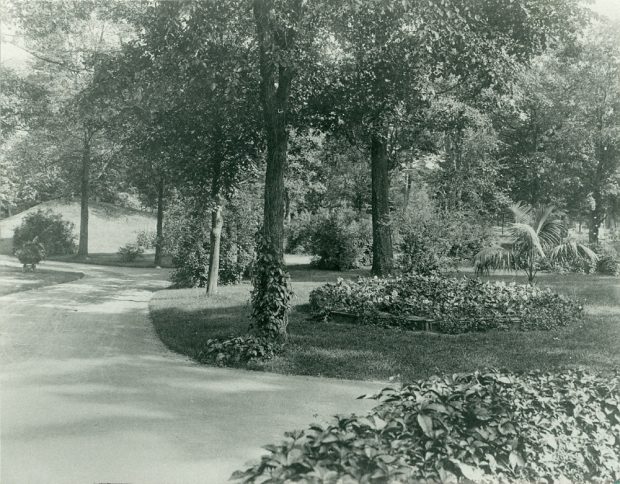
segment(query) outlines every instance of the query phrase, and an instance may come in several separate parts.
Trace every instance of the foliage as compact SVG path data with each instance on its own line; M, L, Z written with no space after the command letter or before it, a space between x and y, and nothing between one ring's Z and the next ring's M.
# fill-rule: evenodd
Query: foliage
M445 333L459 333L495 329L548 330L564 326L580 318L583 308L578 302L572 299L535 286L498 282L483 282L477 279L465 278L447 278L435 275L427 276L415 274L390 279L372 278L361 278L356 282L339 279L337 283L321 286L310 293L310 310L315 318L326 318L334 311L352 314L360 324L375 324L408 328L416 327L409 317L417 317L435 321L433 329Z
M404 272L416 272L422 274L429 274L437 272L443 272L454 268L464 261L469 260L490 240L489 229L476 220L473 215L463 211L453 210L448 211L438 210L429 204L426 208L405 214L399 224L399 236L398 241L399 255L397 259L397 266Z
M253 288L251 293L252 311L252 322L249 330L258 336L267 338L272 341L280 341L286 338L286 330L288 323L288 314L290 310L292 293L290 282L290 277L279 255L265 235L259 230L256 235L256 252L257 256L254 267L253 280Z
M496 246L483 249L474 257L474 266L478 274L494 269L522 270L527 274L528 282L532 283L539 268L539 260L546 257L550 261L556 261L563 263L581 260L597 262L598 257L590 248L574 240L563 240L564 225L558 213L553 206L535 208L526 204L518 203L509 207L515 219L509 229L512 240L511 249Z
M119 248L118 253L122 262L131 262L135 261L137 257L138 257L144 253L144 247L137 243L128 243L123 246Z
M171 255L174 268L171 274L171 279L176 287L205 287L207 283L210 252L210 226L204 222L208 218L188 200L172 199L165 218L164 235L164 250ZM220 260L218 273L221 284L234 284L250 276L254 255L254 242L251 233L247 228L255 225L254 214L240 201L230 203L225 214L224 230L222 230Z
M45 258L46 255L45 248L42 243L35 238L34 240L25 242L15 251L15 255L22 264L27 265L35 265Z
M594 252L598 254L598 260L596 266L596 272L605 275L620 276L620 258L617 252L613 247L600 244L596 244L593 248Z
M201 362L205 362L214 363L219 366L232 366L245 365L274 358L281 352L282 348L281 344L268 339L258 337L251 335L245 335L226 339L210 339L206 341L206 346L204 350L200 351L196 359Z
M13 239L13 244L15 248L19 249L27 242L33 241L36 238L44 245L46 255L61 255L74 253L75 247L74 223L68 221L64 221L61 215L49 210L39 210L29 214L23 219L21 225L15 228Z
M399 390L385 388L372 397L381 403L365 416L338 416L326 425L313 424L306 431L287 433L285 442L265 447L269 452L255 465L233 474L233 479L247 483L262 482L322 482L326 483L355 482L375 483L396 482L553 482L557 480L579 482L614 482L620 477L620 375L599 375L580 370L569 370L551 373L533 372L521 374L490 370L478 372L434 377L407 385Z
M157 236L155 231L147 230L141 230L137 232L136 240L135 244L142 247L145 249L151 249L155 247L156 239Z
M308 221L308 226L304 228L307 239L304 244L313 257L312 264L320 269L335 270L346 270L369 264L371 260L372 235L369 220L358 217L352 211L342 210L318 213Z

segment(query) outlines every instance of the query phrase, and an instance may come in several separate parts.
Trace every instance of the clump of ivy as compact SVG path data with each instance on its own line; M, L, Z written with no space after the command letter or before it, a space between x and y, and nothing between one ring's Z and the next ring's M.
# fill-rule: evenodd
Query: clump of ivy
M536 372L519 374L489 370L480 372L434 377L407 385L398 390L387 388L372 397L382 402L365 416L338 416L326 425L312 425L306 430L287 434L285 442L265 447L269 454L247 469L233 474L233 478L244 483L268 482L273 483L296 482L318 483L467 482L501 483L532 482L616 482L620 477L620 375L598 375L579 370L568 370L550 373Z
M258 363L275 358L282 350L282 345L277 342L251 335L244 335L225 339L211 339L207 340L205 348L197 355L196 359L201 362L214 364L218 366L246 366L253 363Z
M254 265L253 280L253 288L251 293L252 313L252 320L249 331L257 336L281 342L286 338L286 329L288 325L288 315L291 305L292 292L289 275L280 256L274 249L269 239L260 229L256 237L256 261Z

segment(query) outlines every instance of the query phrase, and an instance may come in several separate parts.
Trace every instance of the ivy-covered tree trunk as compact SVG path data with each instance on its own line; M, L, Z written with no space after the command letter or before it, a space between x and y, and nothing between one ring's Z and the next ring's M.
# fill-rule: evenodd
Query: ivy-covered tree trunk
M90 136L85 136L83 143L83 147L81 169L81 179L80 194L81 200L80 223L80 227L78 253L79 257L88 257L88 243L89 207L90 185L90 167L91 163L90 142Z
M254 0L253 7L259 51L259 65L261 81L261 99L267 147L263 226L257 245L257 259L252 296L253 318L251 330L261 336L277 340L286 339L290 294L283 259L284 237L284 176L287 160L288 134L287 120L291 84L294 77L293 59L285 57L294 55L295 32L301 17L302 0L292 0L276 6L274 0ZM276 8L286 10L287 24L279 25Z
M154 263L156 267L160 267L161 265L163 249L163 228L164 206L164 193L165 185L163 176L161 176L158 187L157 212L156 238L155 243L155 252Z
M218 286L219 264L220 258L221 236L223 224L222 207L222 202L221 197L217 197L216 204L212 211L211 216L210 247L209 266L207 284L207 294L212 294L216 291Z
M371 141L371 160L372 210L373 252L372 273L380 276L389 274L393 267L393 254L389 199L389 188L390 184L388 159L386 142L375 134Z

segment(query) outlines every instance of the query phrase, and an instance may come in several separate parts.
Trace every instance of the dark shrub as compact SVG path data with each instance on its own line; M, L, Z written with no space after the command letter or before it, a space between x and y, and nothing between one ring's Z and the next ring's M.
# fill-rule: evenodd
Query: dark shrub
M51 210L38 210L35 212L27 215L23 220L20 226L15 229L13 239L13 245L16 250L20 249L24 243L32 241L36 238L44 246L46 255L61 255L74 253L76 249L74 231L74 224L68 221L64 221L61 215L53 213Z
M334 311L355 315L357 321L363 324L377 324L407 328L415 326L407 318L412 316L434 321L432 329L445 333L458 333L487 330L492 328L507 329L513 328L525 330L552 329L566 325L578 319L582 313L582 307L577 301L536 286L497 282L483 282L477 279L465 278L447 278L435 275L427 276L414 274L391 279L361 278L356 282L339 279L336 284L327 284L310 292L310 310L316 318L324 318Z
M178 200L176 204L172 204L165 218L164 237L165 251L171 255L174 268L171 274L171 279L176 287L206 287L208 275L210 242L210 214ZM224 225L221 236L220 247L219 283L223 285L237 283L250 276L254 255L254 235L256 224L255 215L249 207L237 202L230 202L224 212Z
M447 212L428 207L418 212L408 214L398 224L397 246L398 250L397 265L402 272L409 273L430 274L452 270L461 263L471 260L476 253L490 240L490 233L487 227L478 223L472 215L465 212Z
M288 433L285 442L265 447L269 452L261 461L245 470L234 473L232 478L247 483L321 482L325 483L454 482L616 482L620 477L620 374L600 376L572 370L553 373L535 372L524 374L490 371L431 378L410 384L399 390L385 389L373 397L382 402L366 416L338 416L326 425L313 425L304 431Z
M314 256L312 264L320 269L333 270L347 270L371 263L371 251L372 243L370 221L365 219L358 218L354 212L344 209L339 211L323 212L315 216L307 244L309 253Z

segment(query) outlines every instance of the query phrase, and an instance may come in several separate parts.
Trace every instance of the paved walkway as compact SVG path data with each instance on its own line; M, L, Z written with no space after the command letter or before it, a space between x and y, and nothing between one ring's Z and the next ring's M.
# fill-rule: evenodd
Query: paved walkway
M380 385L201 367L167 350L157 338L148 319L147 306L153 291L166 286L164 271L111 268L45 262L44 267L85 272L85 277L76 281L0 297L0 482L8 484L86 483L225 483L232 472L263 453L260 446L279 441L284 431L306 427L311 421L324 420L336 413L363 412L373 403L354 399L359 395L377 390Z

